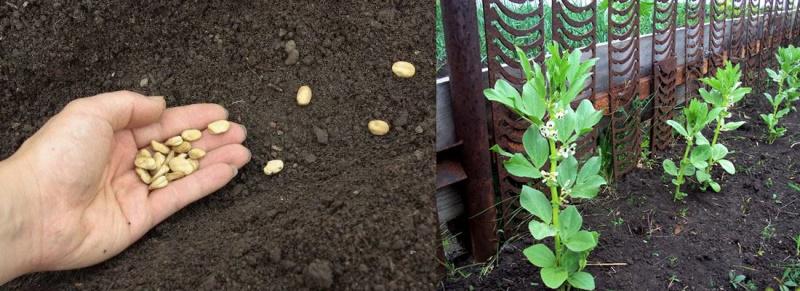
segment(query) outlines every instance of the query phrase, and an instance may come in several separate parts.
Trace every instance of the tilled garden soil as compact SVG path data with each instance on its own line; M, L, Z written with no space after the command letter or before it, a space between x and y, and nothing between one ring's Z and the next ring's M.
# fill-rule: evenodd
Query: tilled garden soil
M162 1L10 1L0 6L0 137L0 159L10 156L19 145L71 99L124 88L146 94L166 96L169 107L207 101L227 106L232 120L246 125L253 159L228 186L171 217L123 253L106 262L83 270L27 275L8 284L4 288L61 290L78 289L246 289L295 290L331 286L335 289L378 290L433 288L435 277L433 194L434 88L433 1ZM391 64L404 59L417 65L417 77L400 80L392 75ZM367 130L367 121L378 118L390 121L394 129L385 137L372 136ZM295 102L296 89L303 84L311 85L314 95L310 107L298 107ZM281 158L288 164L282 173L266 177L261 168L271 158ZM300 57L287 60L286 44L294 40Z
M597 290L731 290L729 271L745 275L762 290L770 285L777 290L776 279L782 278L783 266L796 261L795 244L791 237L800 234L800 192L791 187L789 183L800 183L800 154L798 150L800 137L800 113L793 112L780 122L787 128L787 135L770 145L765 143L766 126L757 115L770 107L758 91L747 96L741 107L733 109L732 121L743 120L748 122L736 131L723 133L720 138L730 151L727 158L736 165L737 172L733 177L716 168L713 175L722 185L721 193L703 192L695 187L683 188L690 195L682 202L673 202L674 186L663 172L660 159L642 161L640 167L618 181L595 200L580 206L586 228L601 232L599 247L589 256L589 263L623 263L623 266L590 266L586 269L596 276ZM528 236L502 246L497 265L484 278L474 273L466 279L454 277L439 286L445 289L533 290L545 289L539 280L539 271L528 262L521 250L533 243L533 239ZM683 146L677 145L661 156L677 160L683 152Z

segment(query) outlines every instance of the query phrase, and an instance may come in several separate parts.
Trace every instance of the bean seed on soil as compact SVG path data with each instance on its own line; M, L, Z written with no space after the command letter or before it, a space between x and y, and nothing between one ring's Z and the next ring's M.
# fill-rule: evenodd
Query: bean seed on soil
M213 122L208 125L208 129L211 134L221 134L228 131L230 127L230 123L226 120L218 120Z
M309 104L311 101L312 96L312 92L310 87L306 85L299 87L296 98L297 102L297 104L301 106L305 106Z
M415 74L415 69L414 65L408 62L402 61L397 61L399 62L395 62L392 66L392 70L396 76L400 77L401 78L410 78L414 76Z
M282 160L270 160L266 165L263 170L266 175L272 175L276 174L282 170L284 166L284 164Z
M374 135L380 136L385 135L389 132L390 128L389 124L385 121L381 120L373 120L368 123L368 128L370 132Z
M196 129L187 129L182 132L181 135L184 141L187 141L192 142L198 140L202 137L202 133L200 130Z

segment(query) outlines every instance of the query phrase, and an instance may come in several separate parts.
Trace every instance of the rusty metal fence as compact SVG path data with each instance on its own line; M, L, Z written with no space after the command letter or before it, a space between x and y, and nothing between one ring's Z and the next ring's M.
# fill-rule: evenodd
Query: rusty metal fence
M655 154L666 150L671 142L671 128L664 123L675 115L675 108L688 99L698 97L699 79L713 73L726 59L742 66L745 86L760 87L764 78L764 68L774 64L774 54L777 48L800 40L797 11L800 7L795 0L681 0L654 0L652 12L652 34L640 35L640 0L608 0L607 8L599 11L598 0L482 0L484 29L486 40L488 87L501 78L518 87L525 82L513 53L514 45L521 46L537 63L545 59L544 42L554 40L567 49L581 48L584 58L600 58L591 78L587 83L580 99L589 98L599 108L605 110L607 121L602 131L609 135L614 177L620 177L637 167L641 153L641 142L644 135L650 138L650 151ZM499 229L510 235L521 218L514 219L514 210L518 208L518 191L525 180L509 175L502 166L502 160L493 155L491 160L497 177ZM490 104L489 141L511 151L522 151L521 138L528 124L499 104ZM607 42L598 42L598 19L605 18ZM592 152L596 144L596 133L582 143L585 152ZM463 2L443 0L443 5L460 6ZM683 8L684 14L676 13L680 4ZM650 100L644 107L637 101ZM462 26L454 29L468 29Z

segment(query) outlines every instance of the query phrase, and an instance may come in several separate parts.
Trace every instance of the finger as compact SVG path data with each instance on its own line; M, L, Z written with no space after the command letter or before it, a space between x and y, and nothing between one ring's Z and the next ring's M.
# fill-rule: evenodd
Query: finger
M133 130L134 136L138 148L144 147L149 144L151 140L163 141L173 136L179 135L183 130L190 129L205 129L209 123L222 119L227 119L228 113L222 106L215 104L195 104L191 105L170 108L165 111L158 122L142 127Z
M251 160L251 155L250 150L238 143L236 144L229 144L220 147L207 153L205 157L200 160L200 167L201 169L208 166L220 163L224 163L239 168Z
M87 114L97 116L106 121L111 125L114 131L127 128L134 128L150 124L159 120L166 107L166 103L163 97L159 96L148 97L131 91L118 91L77 99L71 102L65 107L65 112L71 112Z
M159 223L168 217L189 204L221 188L231 180L237 173L236 167L225 163L218 163L206 167L202 167L196 172L181 179L171 182L167 187L151 192L148 201L148 207L151 214L153 226Z
M221 134L213 135L207 130L203 131L202 138L192 143L192 147L203 149L207 152L228 144L241 144L246 138L246 130L244 126L231 122L231 128L226 132Z

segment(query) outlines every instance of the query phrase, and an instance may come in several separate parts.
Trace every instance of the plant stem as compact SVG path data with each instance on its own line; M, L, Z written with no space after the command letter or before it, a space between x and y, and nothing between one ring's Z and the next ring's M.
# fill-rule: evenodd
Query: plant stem
M560 196L555 182L553 182L548 184L551 194L552 220L555 228L559 230ZM558 153L556 147L556 143L554 139L548 139L550 148L550 176L553 177L557 173L558 157ZM557 231L554 237L555 246L556 264L560 263L561 253L561 243L559 235Z
M720 114L720 116L718 116L716 121L717 123L712 140L711 144L710 145L712 149L716 144L718 139L718 137L722 127L724 124L724 117L722 117L727 115L727 111L723 110ZM713 157L709 157L708 162L708 166L706 169L706 173L710 174L713 164Z
M680 193L680 187L683 183L683 181L684 175L683 177L684 164L688 163L688 158L690 151L693 146L693 139L688 139L687 145L682 159L680 162L680 165L678 171L678 175L676 179L677 183L675 191L674 198L675 201L679 200L678 197L678 193Z

